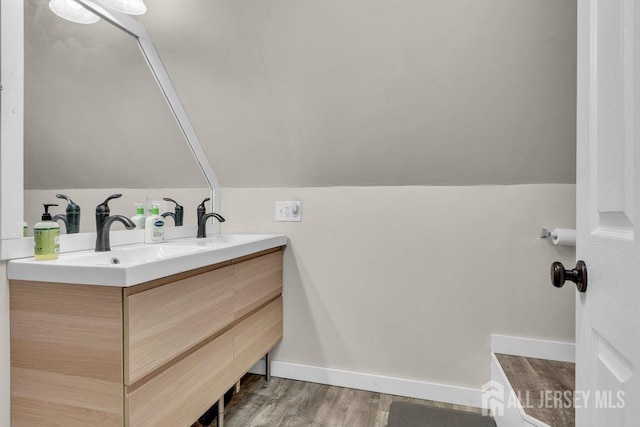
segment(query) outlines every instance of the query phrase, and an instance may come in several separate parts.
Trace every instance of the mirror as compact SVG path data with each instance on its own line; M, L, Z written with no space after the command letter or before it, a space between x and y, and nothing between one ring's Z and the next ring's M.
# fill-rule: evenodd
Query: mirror
M144 203L170 196L185 207L185 225L195 225L196 205L211 194L210 182L202 173L202 167L194 156L194 150L185 141L185 129L177 125L175 116L152 74L134 36L104 20L92 25L75 24L60 18L49 10L47 1L27 0L24 4L25 43L24 126L24 217L30 228L40 219L43 203L59 203L59 207L52 208L53 215L65 213L66 202L55 197L59 192L68 196L82 208L80 232L95 231L94 208L112 193L122 193L124 197L110 202L111 212L130 216L135 214L133 203ZM173 211L173 203L162 202L161 212Z

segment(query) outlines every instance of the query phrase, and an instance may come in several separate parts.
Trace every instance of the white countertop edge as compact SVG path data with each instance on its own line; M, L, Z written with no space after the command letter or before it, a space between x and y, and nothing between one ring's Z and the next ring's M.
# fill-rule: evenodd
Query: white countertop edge
M47 264L47 261L35 261L33 257L8 261L7 276L10 280L17 280L121 287L129 287L164 277L249 255L266 250L287 245L287 236L280 234L270 234L260 235L256 234L257 240L237 244L221 248L213 248L202 251L164 259L145 264L131 266L124 268L114 268L110 266L62 266L55 264ZM154 268L149 268L152 263Z
M24 258L32 258L34 251L34 241L33 237L5 240L0 240L0 260L6 260ZM87 250L91 250L95 247L96 237L96 232L85 232L74 234L60 234L60 254ZM114 247L139 243L144 243L144 230L137 229L131 230L116 229L110 231L111 246ZM180 238L194 237L197 233L197 226L193 225L179 226L181 227L170 226L165 229L165 238L169 240ZM208 223L207 228L207 235L213 235L213 228Z

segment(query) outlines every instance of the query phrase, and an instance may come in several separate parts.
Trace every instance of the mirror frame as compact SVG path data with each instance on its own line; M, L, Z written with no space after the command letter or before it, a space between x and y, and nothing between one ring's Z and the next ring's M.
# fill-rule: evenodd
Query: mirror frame
M0 260L33 256L33 238L22 238L24 193L24 160L23 147L24 131L23 127L24 113L24 2L0 0L0 40L1 44L0 73L0 109L1 113L0 132ZM211 211L219 211L221 206L221 195L219 183L185 110L156 49L145 27L132 17L109 9L101 0L74 0L84 7L134 38L174 117L211 191ZM93 249L94 233L82 233L85 235L62 235L61 239L66 251ZM141 232L114 231L116 244L139 243ZM192 237L194 227L185 226L168 233L167 238ZM220 233L220 223L212 221L209 225L210 233Z

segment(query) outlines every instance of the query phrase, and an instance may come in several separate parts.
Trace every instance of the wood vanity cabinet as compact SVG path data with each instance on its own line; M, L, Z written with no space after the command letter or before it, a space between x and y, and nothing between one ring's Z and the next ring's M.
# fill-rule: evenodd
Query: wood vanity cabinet
M10 282L12 426L16 427L42 425L53 426L190 426L282 338L282 247L130 287L103 286L17 281Z

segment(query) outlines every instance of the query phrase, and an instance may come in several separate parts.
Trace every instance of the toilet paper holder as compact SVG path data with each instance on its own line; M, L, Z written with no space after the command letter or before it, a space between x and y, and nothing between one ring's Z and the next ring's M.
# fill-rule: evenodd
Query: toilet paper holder
M550 240L554 245L576 246L576 229L571 229L557 228L550 230L543 228L541 231L540 236L541 238Z

